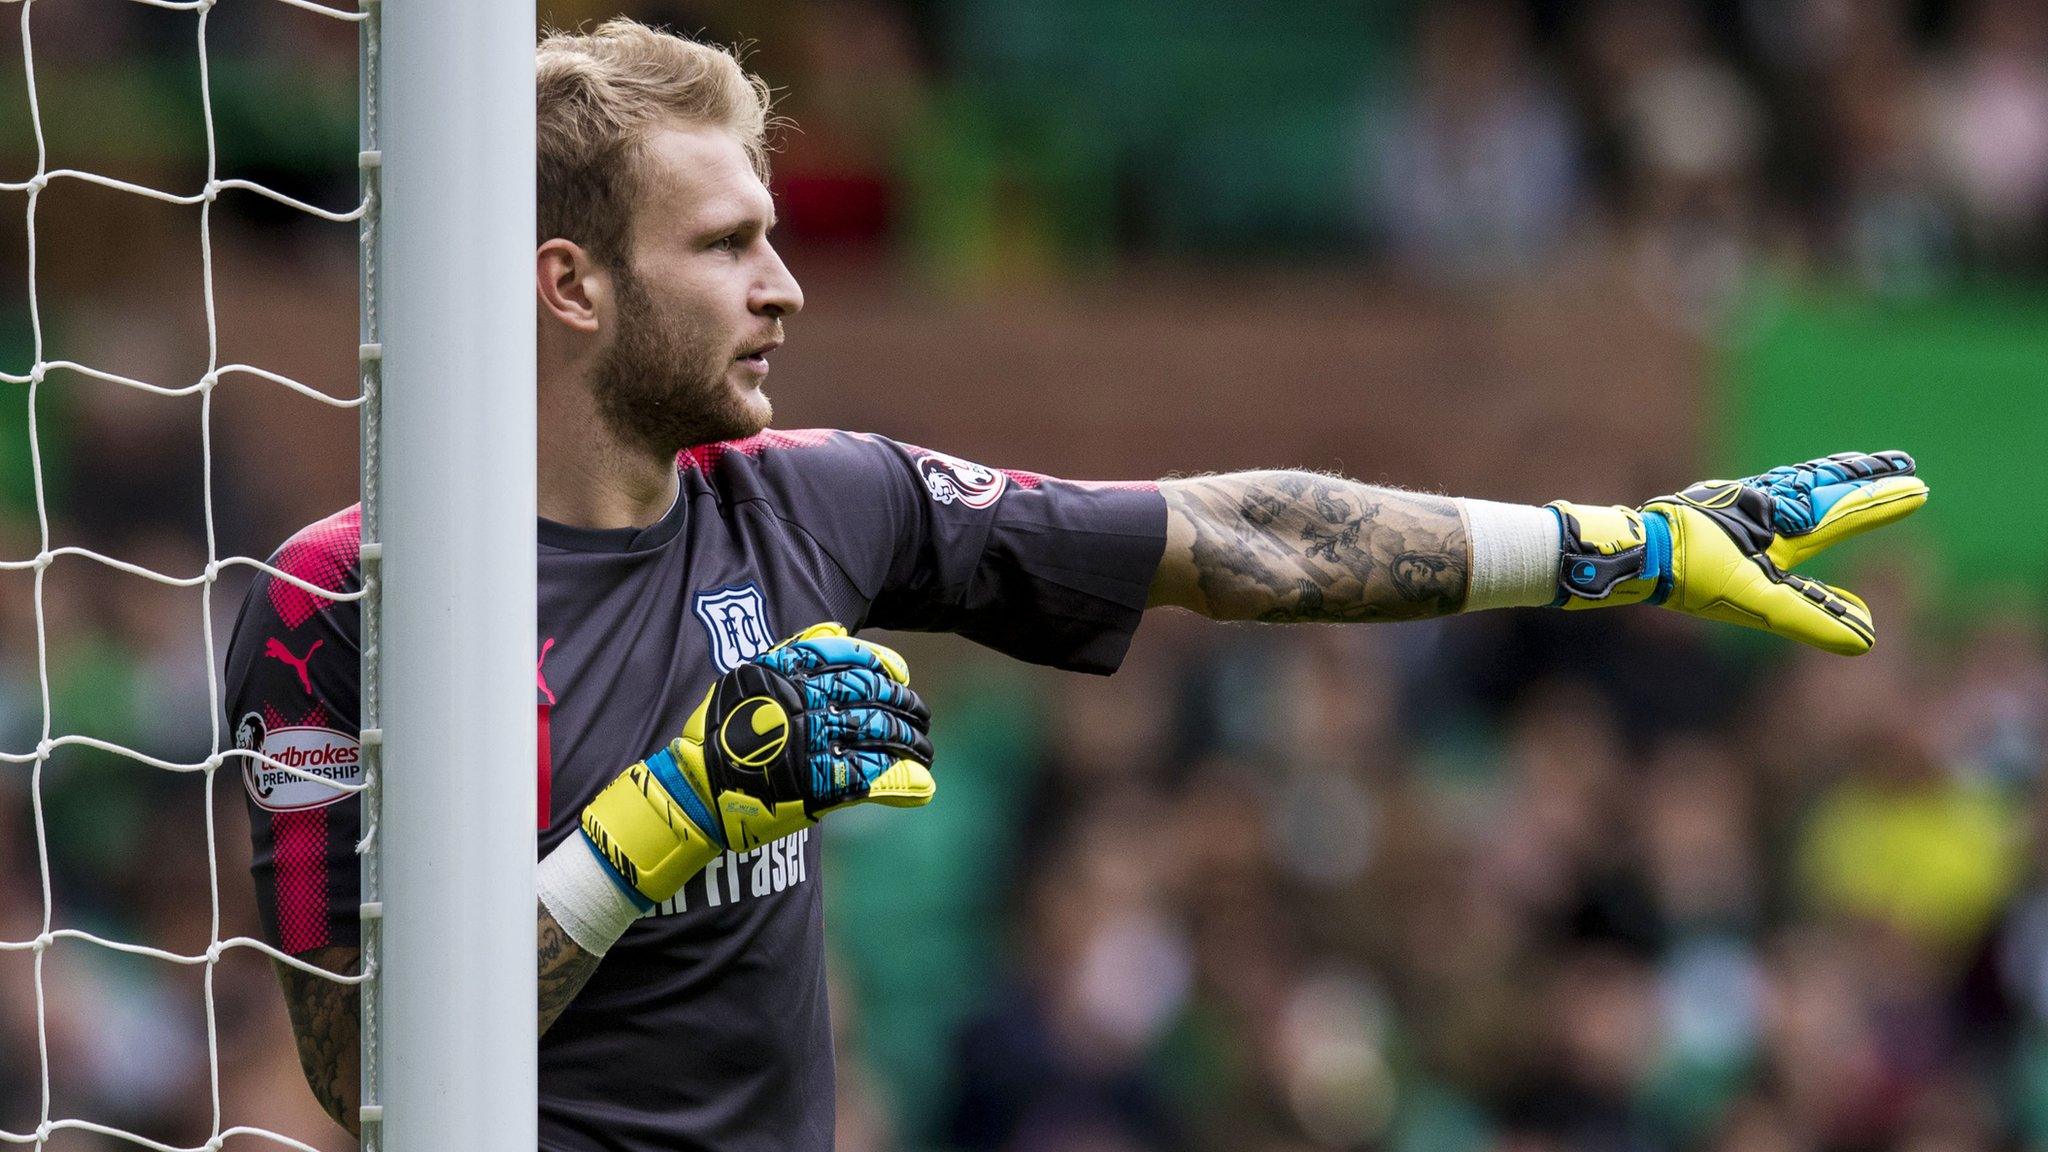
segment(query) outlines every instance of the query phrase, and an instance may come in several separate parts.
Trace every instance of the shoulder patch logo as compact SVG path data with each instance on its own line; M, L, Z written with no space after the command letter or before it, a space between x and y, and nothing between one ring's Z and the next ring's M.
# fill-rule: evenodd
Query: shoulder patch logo
M1006 485L1006 476L1001 472L944 454L928 451L916 464L931 499L942 505L960 504L970 509L984 509L993 504L1001 495Z
M696 593L692 603L694 613L706 629L711 643L713 664L722 675L770 649L772 642L762 594L758 585L751 583L731 585Z
M360 743L355 736L329 728L309 726L270 727L256 713L249 713L237 725L235 735L237 748L257 752L308 775L299 775L258 760L245 759L245 783L257 806L277 813L323 807L350 795L321 781L325 780L349 787L361 783Z

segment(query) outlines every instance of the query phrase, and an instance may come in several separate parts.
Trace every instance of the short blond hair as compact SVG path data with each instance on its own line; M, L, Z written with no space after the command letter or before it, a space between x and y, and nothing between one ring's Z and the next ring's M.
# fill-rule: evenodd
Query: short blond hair
M652 130L670 124L715 127L731 132L744 146L757 176L768 180L767 135L772 125L770 89L759 77L745 72L735 51L676 35L620 16L588 32L548 31L539 41L537 53L537 184L539 241L560 237L579 243L605 264L622 265L628 252L645 142Z

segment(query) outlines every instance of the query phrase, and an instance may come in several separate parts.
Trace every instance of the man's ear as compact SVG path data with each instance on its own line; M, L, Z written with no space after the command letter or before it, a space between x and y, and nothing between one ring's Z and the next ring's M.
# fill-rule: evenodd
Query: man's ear
M611 305L609 275L585 249L571 241L555 238L542 243L536 251L536 278L537 298L542 320L551 319L576 332L592 336L599 331Z

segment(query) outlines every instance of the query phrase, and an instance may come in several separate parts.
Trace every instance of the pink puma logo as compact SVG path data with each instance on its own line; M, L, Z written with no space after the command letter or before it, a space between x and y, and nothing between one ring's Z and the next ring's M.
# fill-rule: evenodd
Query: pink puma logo
M264 651L265 656L277 659L294 667L303 688L309 696L312 694L307 666L313 653L324 644L324 640L315 640L303 657L294 656L279 639L274 637L267 639Z
M556 703L556 697L548 685L544 675L544 663L548 653L556 643L555 638L549 637L543 641L539 657L536 663L536 674L537 686L540 692L545 695L550 706Z

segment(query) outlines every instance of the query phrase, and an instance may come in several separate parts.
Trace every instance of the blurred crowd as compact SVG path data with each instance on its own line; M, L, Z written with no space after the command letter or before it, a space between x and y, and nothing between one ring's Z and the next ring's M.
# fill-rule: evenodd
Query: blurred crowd
M1907 297L1986 278L2039 277L2048 267L2048 11L2034 0L1446 0L1424 3L1305 3L1278 19L1238 0L930 0L805 4L766 18L742 4L638 4L641 14L759 40L755 62L778 84L798 125L779 159L788 228L797 233L907 247L944 275L1011 279L1134 251L1230 260L1279 254L1331 263L1389 262L1433 282L1469 285L1592 259L1621 258L1674 317L1702 325L1759 268L1813 270ZM610 13L612 4L564 0L550 6L562 25Z
M2043 887L2048 658L2032 604L1998 605L1961 632L1938 626L1914 581L1880 568L1858 582L1880 607L1886 638L1859 662L1738 642L1660 613L1598 620L1530 612L1396 628L1225 628L1176 617L1148 620L1129 667L1107 683L1052 680L1042 700L990 668L961 721L938 712L948 818L978 830L875 820L833 840L833 932L868 1017L851 1027L847 1058L872 1061L843 1110L866 1125L844 1149L938 1146L983 1152L1386 1149L1392 1152L1969 1152L2048 1147L2048 888ZM956 1008L901 1007L909 989ZM864 882L891 883L889 901L850 891ZM950 679L932 691L943 706L963 691Z
M1688 304L1708 303L1737 289L1761 261L1828 267L1886 293L1921 294L1966 277L2041 273L2048 230L2048 9L2030 0L1941 4L1782 2L1616 2L1547 5L1549 37L1533 38L1513 5L1478 2L1432 6L1421 19L1413 82L1377 152L1382 230L1401 257L1426 269L1481 276L1556 258L1591 220L1604 225L1646 276Z
M942 800L925 813L848 812L827 831L845 1149L982 1152L1996 1152L2048 1148L2048 673L2037 588L1962 613L1902 563L1863 574L1886 639L1856 663L1720 636L1666 614L1507 615L1392 628L1220 628L1173 615L1148 620L1126 670L1107 682L1017 668L945 639L907 645L938 715ZM881 278L999 300L1172 268L1122 309L1166 345L1251 264L1337 292L1393 330L1419 327L1413 295L1452 300L1472 334L1407 350L1420 395L1473 407L1500 376L1566 375L1527 442L1380 444L1361 432L1336 466L1429 456L1428 484L1498 474L1498 455L1598 455L1651 484L1714 446L1557 435L1615 415L1561 354L1504 355L1484 334L1519 324L1580 345L1589 332L1642 373L1680 362L1558 286L1597 265L1685 340L1712 335L1759 276L1812 275L1898 301L2048 272L2048 7L2037 0L1502 0L1270 6L1213 0L813 0L775 5L555 0L542 16L564 26L621 12L741 39L795 121L776 158L784 252L816 292L787 355L834 329L941 357L978 334L936 330L921 297L834 318L832 295ZM354 416L241 380L214 392L211 490L201 472L200 406L54 372L37 396L42 488L53 547L76 543L177 576L203 570L210 513L219 555L265 555L291 530L354 499ZM217 937L256 933L240 786L67 747L40 771L0 762L0 942L28 940L52 922L192 956ZM43 573L0 571L0 752L31 751L47 723L188 763L214 744L208 689L247 571L204 596L66 557ZM50 1109L189 1145L211 1131L206 971L63 941L37 957L0 949L0 1131L33 1130L49 1066ZM39 198L37 277L44 353L170 385L194 381L210 362L194 210L61 182ZM194 15L121 0L77 0L31 12L49 163L189 191L204 172ZM285 4L219 3L207 17L220 169L336 209L355 202L354 30ZM355 390L354 230L229 193L213 213L217 351L347 396ZM264 1124L331 1150L349 1146L306 1093L267 962L231 951L212 978L225 1124ZM820 421L857 402L883 433L972 415L945 395L916 401L835 351L803 365L786 411ZM24 388L0 384L0 560L34 556L41 538ZM0 21L0 180L25 179L35 159L12 21ZM1063 382L1134 443L1168 416L1105 376ZM1204 418L1271 464L1304 462L1273 418L1220 405ZM36 356L23 277L0 275L0 366L18 373ZM1355 381L1359 351L1341 333L1302 332L1304 360ZM0 193L0 267L27 267L22 195ZM1026 391L1066 370L1052 355L1006 357L1005 380ZM1049 348L1101 335L1020 305ZM936 446L1056 471L989 436ZM1664 382L1658 425L1690 428L1669 407L1714 383ZM58 1152L128 1146L70 1132ZM1537 322L1514 301L1563 300Z
M1484 282L1593 259L1623 258L1677 316L1702 321L1757 268L1815 269L1907 297L1981 279L2039 278L2048 268L2048 14L2036 0L1317 0L1277 14L1244 0L806 0L766 7L741 0L543 0L543 21L570 28L622 12L744 46L792 122L775 158L785 232L810 243L899 254L951 284L1085 272L1120 254L1389 263L1437 283ZM120 0L89 0L36 15L38 53L67 65L41 78L56 161L98 157L193 177L205 150L191 15ZM222 165L308 195L350 199L355 29L280 4L224 5L208 19ZM16 153L31 149L25 105L0 118L0 143ZM263 204L223 203L282 227L294 219Z

